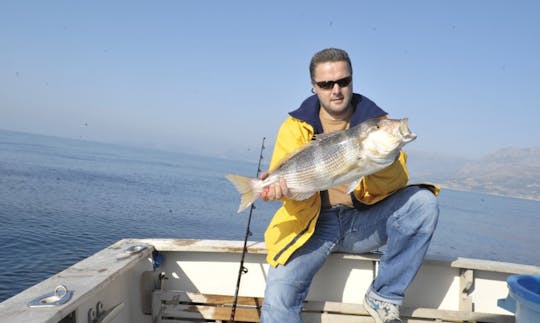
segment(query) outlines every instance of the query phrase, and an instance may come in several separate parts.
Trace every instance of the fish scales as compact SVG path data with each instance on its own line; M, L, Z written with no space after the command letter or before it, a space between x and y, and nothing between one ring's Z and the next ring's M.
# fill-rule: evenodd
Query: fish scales
M351 149L351 142L355 141L355 138L348 137L343 134L338 136L329 138L326 140L322 141L320 145L311 145L302 158L291 164L297 166L306 160L304 169L295 168L296 172L292 172L285 166L277 171L287 180L288 186L294 190L295 183L313 182L324 183L328 182L329 177L342 171L343 165L351 164L349 163L354 160L354 149ZM291 178L293 181L289 184Z
M315 182L323 184L335 171L335 165L340 164L333 159L332 156L320 156L322 157L313 159L305 163L305 167L295 172L290 172L290 169L284 168L285 169L280 169L277 175L286 179L289 187L293 192L297 185L304 188L307 184Z

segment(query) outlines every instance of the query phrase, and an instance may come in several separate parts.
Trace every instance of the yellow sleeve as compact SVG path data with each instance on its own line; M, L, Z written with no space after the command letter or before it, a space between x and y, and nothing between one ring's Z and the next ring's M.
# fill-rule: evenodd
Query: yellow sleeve
M354 196L362 203L370 205L380 201L399 189L405 187L409 179L409 175L406 164L407 156L405 152L401 151L399 156L393 164L378 172L371 175L365 176L354 191Z
M283 162L288 159L291 155L293 153L311 141L313 134L313 128L306 123L291 117L288 117L282 124L278 132L269 168L270 172L271 171L278 167Z

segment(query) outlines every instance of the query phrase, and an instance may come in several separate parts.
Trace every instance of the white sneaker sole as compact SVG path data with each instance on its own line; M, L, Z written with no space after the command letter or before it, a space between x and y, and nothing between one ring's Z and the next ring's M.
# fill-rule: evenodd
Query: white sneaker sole
M376 310L374 309L369 305L368 305L366 300L364 298L364 307L370 315L375 321L377 323L383 323L382 320L380 320L379 316Z

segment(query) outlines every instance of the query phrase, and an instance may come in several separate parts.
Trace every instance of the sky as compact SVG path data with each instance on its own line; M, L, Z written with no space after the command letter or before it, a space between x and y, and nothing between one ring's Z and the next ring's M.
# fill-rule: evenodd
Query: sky
M272 145L281 122L311 94L308 64L313 54L323 48L334 47L345 49L350 55L353 66L353 89L374 101L394 118L409 118L410 128L419 136L408 149L459 157L476 158L506 147L540 147L540 5L539 1L291 1L17 1L0 1L0 129L219 156L239 156L258 150L263 137Z

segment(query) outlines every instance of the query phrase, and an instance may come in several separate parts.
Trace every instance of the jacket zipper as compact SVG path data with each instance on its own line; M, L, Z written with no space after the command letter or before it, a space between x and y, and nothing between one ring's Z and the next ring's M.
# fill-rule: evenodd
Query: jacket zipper
M310 226L312 222L317 216L313 216L315 217L312 217L305 228L296 235L291 241L274 256L273 260L276 261L277 261L280 256L288 249L303 235L304 235Z

